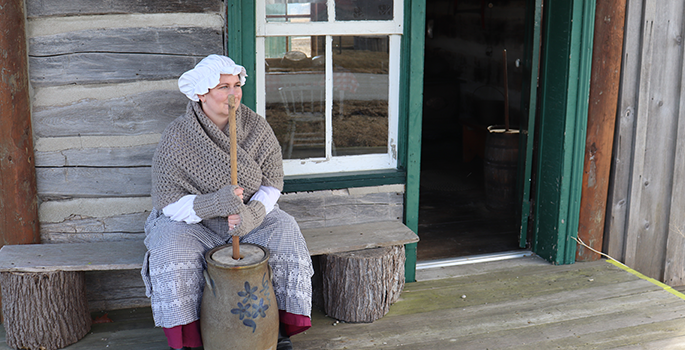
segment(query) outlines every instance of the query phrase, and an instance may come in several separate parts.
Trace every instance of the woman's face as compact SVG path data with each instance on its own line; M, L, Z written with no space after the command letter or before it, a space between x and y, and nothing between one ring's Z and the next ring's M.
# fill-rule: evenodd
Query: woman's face
M228 96L232 94L235 96L236 107L239 105L242 95L242 91L239 76L235 75L221 74L219 84L215 87L209 90L209 92L203 95L199 95L199 98L202 103L202 108L206 115L222 130L228 122L228 115L229 109L228 100Z

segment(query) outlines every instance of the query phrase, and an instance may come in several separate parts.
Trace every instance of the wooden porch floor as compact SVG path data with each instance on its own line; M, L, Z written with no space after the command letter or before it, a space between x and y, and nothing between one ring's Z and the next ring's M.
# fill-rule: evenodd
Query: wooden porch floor
M371 324L338 323L319 312L314 313L312 330L292 338L296 349L538 349L685 349L685 301L679 293L639 277L604 260L563 266L553 266L536 257L526 257L510 260L417 271L419 282L407 284L400 300L392 306L389 314ZM112 311L107 315L114 322L93 325L92 331L82 340L66 348L70 350L97 349L167 350L166 342L162 331L153 327L150 308ZM10 349L4 342L4 331L2 329L0 350Z

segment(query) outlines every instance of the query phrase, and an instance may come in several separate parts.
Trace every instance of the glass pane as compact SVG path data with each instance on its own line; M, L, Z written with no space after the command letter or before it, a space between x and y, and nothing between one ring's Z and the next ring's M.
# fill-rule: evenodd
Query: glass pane
M334 75L333 80L334 90L333 113L333 133L334 155L354 155L374 153L387 153L388 128L389 58L389 36L342 36L333 38L333 65Z
M327 8L325 0L277 0L272 3L269 0L266 5L266 18L267 22L304 22L327 21Z
M284 159L299 159L325 157L325 60L323 56L325 49L325 36L309 36L307 37L268 37L266 43L267 51L265 66L266 97L265 116L281 145ZM302 50L291 50L298 47Z
M335 14L336 20L343 21L372 20L393 20L393 0L335 0Z
M317 37L307 36L289 36L285 37L265 37L265 58L270 59L275 58L279 60L284 59L290 61L285 65L293 66L300 64L306 63L306 65L311 65L311 59L307 60L304 58L320 56L323 60L324 48L324 41L322 36L317 42ZM269 68L269 64L273 63L273 59L267 62L267 69Z

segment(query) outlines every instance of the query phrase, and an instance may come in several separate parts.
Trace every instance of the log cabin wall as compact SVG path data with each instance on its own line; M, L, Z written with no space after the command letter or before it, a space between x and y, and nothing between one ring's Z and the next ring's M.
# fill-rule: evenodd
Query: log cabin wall
M281 196L278 203L281 209L295 217L302 229L375 222L382 221L398 221L403 222L405 185L384 185L382 186L375 186L334 190L289 193Z
M151 158L161 133L167 124L184 112L187 99L177 90L177 77L193 66L203 57L212 53L224 53L225 5L219 0L205 0L172 2L152 0L126 0L95 2L83 0L61 1L26 0L30 82L32 89L32 109L41 236L42 243L143 239L143 223L150 211ZM91 272L86 274L89 305L92 311L149 305L139 271Z
M683 64L683 32L685 4L681 1L665 1L627 0L627 7L621 89L619 97L611 180L607 209L604 251L642 273L671 285L685 285L685 92Z
M224 53L224 4L219 0L202 0L190 1L124 0L101 2L82 0L60 1L26 0L29 46L29 72L32 89L32 113L34 132L38 194L40 199L41 238L43 243L133 239L143 239L143 223L150 210L151 158L161 133L167 124L184 112L187 100L177 89L177 77L209 53Z

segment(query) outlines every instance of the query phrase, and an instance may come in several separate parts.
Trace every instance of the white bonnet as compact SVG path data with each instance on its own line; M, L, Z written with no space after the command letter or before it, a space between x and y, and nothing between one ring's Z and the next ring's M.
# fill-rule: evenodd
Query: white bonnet
M220 83L220 74L239 75L241 86L245 84L247 74L244 67L236 64L233 60L228 57L219 55L212 54L203 59L192 69L182 74L178 81L179 90L193 101L199 101L198 95L206 94L210 89L215 87Z

